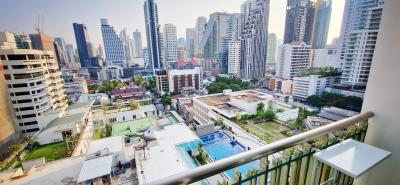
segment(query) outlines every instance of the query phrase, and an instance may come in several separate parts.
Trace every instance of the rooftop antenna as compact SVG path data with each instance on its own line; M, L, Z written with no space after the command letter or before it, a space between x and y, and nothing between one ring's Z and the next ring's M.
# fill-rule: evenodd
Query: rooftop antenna
M35 30L39 31L37 32L39 33L43 33L44 29L44 18L43 14L41 18L41 16L42 15L38 14L37 19L37 23L35 25ZM40 17L41 19L42 17L42 22L40 22Z

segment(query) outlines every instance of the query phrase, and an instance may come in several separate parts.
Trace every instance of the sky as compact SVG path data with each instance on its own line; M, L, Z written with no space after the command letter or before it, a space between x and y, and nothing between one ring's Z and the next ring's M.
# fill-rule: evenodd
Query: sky
M118 34L123 28L127 28L128 33L132 36L132 32L137 29L142 32L143 46L147 45L145 39L144 17L143 6L144 0L2 0L2 6L0 24L0 31L10 31L18 33L35 33L35 25L38 21L38 14L43 15L44 19L43 29L45 33L54 37L62 37L69 43L76 45L73 31L72 22L83 23L87 25L91 41L97 45L102 43L100 24L100 18L108 18L110 26L113 25ZM239 13L241 4L246 0L155 0L158 4L159 14L159 22L161 25L169 23L176 25L178 37L185 37L185 28L194 27L197 16L204 16L208 18L210 13L217 12ZM286 0L270 0L269 29L269 33L276 33L279 39L283 38L285 19L285 12ZM345 0L333 0L333 5L329 32L328 37L328 44L334 38L339 36Z

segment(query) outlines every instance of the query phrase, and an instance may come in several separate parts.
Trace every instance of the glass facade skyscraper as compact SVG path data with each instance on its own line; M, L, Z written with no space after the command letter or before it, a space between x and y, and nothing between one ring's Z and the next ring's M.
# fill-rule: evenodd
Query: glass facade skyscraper
M148 53L149 61L150 65L149 66L153 72L154 74L154 70L158 69L163 68L161 57L160 36L161 38L160 31L160 27L158 17L158 8L156 2L153 0L146 0L144 4L145 22L147 41Z
M92 55L93 55L93 48L91 43L90 40L86 25L83 24L73 23L73 27L75 35L76 42L79 55L79 59L80 61L81 67L98 67L99 65L98 60L94 59Z
M312 39L312 49L320 49L325 48L327 41L328 34L332 8L332 0L317 0L316 4L315 5L315 17L313 30Z

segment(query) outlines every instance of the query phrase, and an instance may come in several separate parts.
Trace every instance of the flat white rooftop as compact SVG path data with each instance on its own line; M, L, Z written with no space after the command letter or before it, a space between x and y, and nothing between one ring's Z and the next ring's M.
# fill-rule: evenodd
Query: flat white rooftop
M11 170L0 173L0 185L21 185L19 184L27 185L50 184L65 184L69 182L76 182L77 178L76 178L79 174L80 170L85 159L85 157L72 157L48 163L44 166L31 169L26 176L21 177L16 179L11 179L11 177L15 172L15 170Z
M164 129L155 131L156 140L149 143L147 148L145 152L146 159L144 159L143 151L136 152L136 156L135 158L138 165L138 176L140 184L148 183L152 181L172 175L177 173L182 172L191 168L189 164L187 164L182 154L179 149L176 145L199 139L186 125L180 124L175 124L164 127Z
M108 150L108 152L112 153L116 153L124 150L124 144L123 137L121 136L113 136L115 137L102 138L104 139L96 140L92 140L88 149L87 155L88 154L92 154L100 151L102 152L106 147Z

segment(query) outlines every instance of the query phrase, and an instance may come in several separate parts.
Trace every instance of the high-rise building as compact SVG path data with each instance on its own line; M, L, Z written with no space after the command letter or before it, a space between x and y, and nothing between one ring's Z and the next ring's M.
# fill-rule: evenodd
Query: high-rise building
M142 41L141 32L137 29L133 32L134 48L135 49L134 56L135 58L139 58L143 57L143 50Z
M187 28L186 31L186 47L188 56L186 57L191 58L193 58L195 55L195 46L196 34L196 30L193 28Z
M310 43L311 41L313 28L314 16L315 11L314 4L309 0L287 0L286 13L285 30L284 35L284 43L301 42L305 41L303 42Z
M237 77L240 77L240 64L241 52L240 54L241 46L241 41L239 40L234 40L229 43L228 56L228 73Z
M177 37L176 26L172 24L165 24L163 28L163 41L165 56L165 61L168 62L176 62L178 58L177 47Z
M186 39L182 37L178 38L177 42L177 46L180 47L186 47Z
M243 26L241 48L241 59L240 68L241 78L247 80L257 80L263 78L265 75L265 69L267 53L268 29L269 5L269 0L262 0L254 1L248 0L242 4L242 21Z
M65 51L66 65L69 66L70 66L76 63L77 62L76 59L75 50L72 44L66 44L65 47Z
M327 41L328 34L332 7L332 0L317 0L315 4L315 14L313 31L312 36L312 49L320 49L325 48Z
M120 38L122 41L124 49L126 61L130 61L133 60L135 54L134 41L135 40L131 39L127 32L126 28L120 32Z
M52 110L63 110L68 106L63 83L56 58L53 51L47 50L25 49L19 49L15 47L4 47L0 49L1 63L4 69L4 77L8 86L8 91L11 97L11 101L15 112L15 119L21 131L25 133L37 132L41 129L38 122L39 117ZM15 43L13 36L11 39L3 40L1 42ZM5 35L9 33L1 33Z
M229 39L227 39L229 32L229 22L232 14L217 12L212 14L211 14L205 30L203 36L203 38L199 46L198 55L204 58L210 59L214 59L218 60L220 67L222 73L227 73L228 63L228 51Z
M195 30L194 50L194 55L197 56L199 51L200 43L202 42L204 33L206 29L207 22L207 18L202 16L201 16L196 19Z
M64 39L60 37L56 37L55 39L54 37L54 41L56 48L58 56L59 62L61 66L61 67L66 66L67 62L66 49L66 44Z
M103 18L102 20L101 18L101 28L106 59L106 62L115 65L125 66L126 62L124 46L122 41L112 26L109 25L108 20Z
M267 75L271 75L275 70L276 58L277 40L276 34L275 33L272 33L268 34L267 54L267 56L266 71Z
M100 65L92 58L94 54L94 48L90 40L86 25L83 24L73 23L73 27L79 56L81 67L95 67Z
M283 44L279 47L278 60L276 68L276 76L281 77L279 78L291 80L295 77L294 76L296 75L301 71L310 67L310 62L311 46L303 42L292 42L294 43L287 44Z
M384 0L346 0L342 23L342 27L339 44L339 49L338 51L340 59L342 63L342 79L340 83L363 89L367 84L377 38L384 4Z
M161 57L160 36L161 38L160 31L160 27L158 17L158 8L156 2L153 0L146 0L144 4L145 20L146 33L148 53L149 59L148 59L150 64L149 67L153 72L153 74L155 69L158 69L163 68L163 65Z

